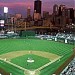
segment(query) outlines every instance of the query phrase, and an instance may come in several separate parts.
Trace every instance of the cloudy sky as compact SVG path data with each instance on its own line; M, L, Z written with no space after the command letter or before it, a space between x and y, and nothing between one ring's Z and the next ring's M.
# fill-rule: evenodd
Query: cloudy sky
M3 7L5 6L9 8L9 12L10 14L21 13L22 15L26 15L27 7L30 7L31 9L31 15L33 13L34 7L34 1L36 0L0 0L0 14L4 13L3 12ZM75 0L41 0L42 2L42 11L50 11L48 12L52 13L52 9L54 4L59 4L57 5L64 4L67 6L65 7L71 7L75 8L74 4L75 2Z

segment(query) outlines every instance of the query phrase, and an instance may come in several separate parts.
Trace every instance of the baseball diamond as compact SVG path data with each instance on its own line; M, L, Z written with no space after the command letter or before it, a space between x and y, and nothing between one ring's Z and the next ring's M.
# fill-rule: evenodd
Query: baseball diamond
M33 39L3 39L1 40L0 41L0 67L6 71L12 74L13 75L52 75L56 70L57 69L73 54L73 45L69 44L62 43L60 42L56 42L47 40Z

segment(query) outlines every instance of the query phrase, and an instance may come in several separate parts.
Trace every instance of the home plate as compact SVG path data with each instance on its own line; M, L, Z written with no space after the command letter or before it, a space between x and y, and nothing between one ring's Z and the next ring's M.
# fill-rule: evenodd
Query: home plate
M26 75L40 75L40 71L36 70L38 71L34 70L33 71L27 70L25 70L24 73Z
M29 74L31 75L35 75L35 71L29 71Z

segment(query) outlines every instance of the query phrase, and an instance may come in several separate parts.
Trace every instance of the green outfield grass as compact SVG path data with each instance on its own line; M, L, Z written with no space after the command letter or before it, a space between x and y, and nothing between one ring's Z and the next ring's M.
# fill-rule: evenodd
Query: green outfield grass
M7 52L15 51L28 50L36 50L45 51L57 54L59 55L63 55L72 51L73 45L70 45L62 43L52 41L42 40L28 39L3 39L5 40L0 40L0 54L9 53Z
M68 44L66 44L58 42L50 41L46 40L32 39L4 39L0 40L0 55L15 51L28 51L26 50L31 51L29 50L34 51L39 51L52 53L63 57L59 60L61 61L58 60L55 62L44 68L40 71L40 75L52 75L53 72L62 64L68 59L66 58L69 58L73 52L73 47L75 46ZM11 62L23 67L27 69L34 69L38 68L43 65L49 62L49 59L45 58L35 55L25 55L23 56L22 56L11 59ZM0 61L0 67L7 71L12 73L12 75L26 75L23 73L25 72L11 65L4 62L5 61ZM32 57L36 62L33 63L35 64L30 64L26 62L26 61L28 57Z

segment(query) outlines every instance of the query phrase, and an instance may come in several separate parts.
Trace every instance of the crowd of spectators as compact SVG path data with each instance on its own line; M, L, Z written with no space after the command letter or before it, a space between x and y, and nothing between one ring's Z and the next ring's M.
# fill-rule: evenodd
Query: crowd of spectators
M75 57L68 65L61 73L60 75L75 75Z

